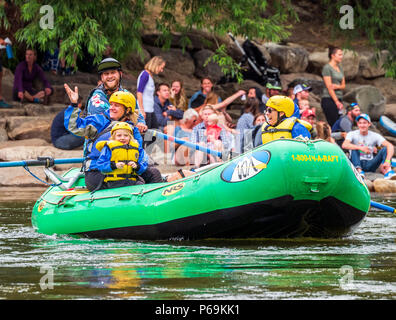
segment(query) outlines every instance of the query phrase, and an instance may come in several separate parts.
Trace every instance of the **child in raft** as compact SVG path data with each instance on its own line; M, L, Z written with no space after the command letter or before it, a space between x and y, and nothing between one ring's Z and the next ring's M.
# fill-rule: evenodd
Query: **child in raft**
M116 123L111 130L111 137L109 141L99 141L95 147L101 152L97 162L98 169L105 175L104 182L101 189L122 187L143 184L139 179L138 176L144 170L146 166L142 150L138 142L134 139L132 129L128 123L124 122Z

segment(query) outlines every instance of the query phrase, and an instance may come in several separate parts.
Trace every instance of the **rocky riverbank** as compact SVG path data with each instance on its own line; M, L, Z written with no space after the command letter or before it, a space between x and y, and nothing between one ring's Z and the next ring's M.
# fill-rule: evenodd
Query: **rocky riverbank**
M12 89L14 77L11 71L4 68L3 75L3 94L7 102L13 105L13 109L0 109L0 161L11 161L35 159L39 156L51 156L55 158L68 158L81 157L82 150L64 151L51 146L50 131L52 119L69 103L62 84L67 83L72 87L77 86L84 99L97 84L98 76L94 73L86 73L78 72L74 75L64 77L46 73L54 88L54 93L48 106L37 104L24 104L12 102ZM184 84L185 90L188 97L200 88L200 77L209 76L217 82L223 75L219 67L213 63L203 66L207 58L214 54L215 47L212 36L199 31L191 35L191 43L184 52L179 44L179 38L176 34L170 50L163 51L155 46L157 34L148 32L143 38L144 57L143 61L133 52L123 62L123 86L132 92L136 92L137 77L147 61L154 55L162 55L167 62L164 73L155 77L155 83L181 80ZM379 117L384 114L396 122L396 81L385 77L385 71L379 66L374 65L374 52L363 46L358 46L355 51L345 51L343 63L346 79L345 104L357 101L363 112L369 113L374 123L374 130L379 132L396 146L396 138L378 124ZM323 84L320 74L322 66L328 61L325 41L318 41L316 46L309 42L305 43L295 36L290 36L290 41L281 44L267 43L255 43L271 65L280 69L283 88L300 83L306 83L313 88L309 99L311 107L316 107L318 120L325 120L320 107L320 101ZM41 184L22 168L0 168L0 187L35 187ZM252 86L259 87L264 92L266 88L252 80L245 80L242 84L230 83L216 85L215 90L223 99L241 89L247 89ZM370 188L379 192L396 192L396 182L386 181L376 175L369 179L375 183ZM241 61L242 55L235 43L226 37L216 41L226 44L230 55L237 61ZM238 100L228 108L235 121L238 118L243 101ZM42 168L31 168L32 172L43 179ZM70 167L65 165L56 169L62 171ZM178 169L175 167L168 167L167 172ZM387 52L383 51L381 55L383 60L386 56Z

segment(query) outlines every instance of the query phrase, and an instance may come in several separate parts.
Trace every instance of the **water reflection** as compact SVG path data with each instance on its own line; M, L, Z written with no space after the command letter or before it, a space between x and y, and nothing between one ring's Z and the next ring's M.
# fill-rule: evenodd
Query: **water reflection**
M222 299L304 299L308 298L331 299L394 299L396 295L396 247L395 240L396 222L394 215L376 210L371 211L366 219L352 237L344 239L323 240L317 239L272 239L177 241L130 241L83 239L64 236L47 236L35 233L30 224L31 203L15 204L0 204L0 299L7 299ZM40 268L45 265L54 268L54 289L42 290L39 285L41 277ZM396 205L395 197L374 199L392 206Z

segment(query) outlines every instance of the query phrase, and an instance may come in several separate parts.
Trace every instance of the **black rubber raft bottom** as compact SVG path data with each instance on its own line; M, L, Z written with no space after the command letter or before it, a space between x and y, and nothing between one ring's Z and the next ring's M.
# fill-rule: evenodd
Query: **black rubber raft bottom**
M290 195L279 198L266 201L232 208L223 209L151 225L116 228L84 232L75 234L92 238L150 240L157 240L180 239L189 240L213 238L234 238L238 239L249 238L290 238L303 237L326 238L339 238L349 235L360 223L367 214L332 197L325 198L319 202L315 201L294 201Z

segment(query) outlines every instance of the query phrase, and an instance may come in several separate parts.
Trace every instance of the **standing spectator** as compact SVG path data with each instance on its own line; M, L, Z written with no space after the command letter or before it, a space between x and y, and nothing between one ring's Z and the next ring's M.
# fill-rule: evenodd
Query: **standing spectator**
M189 102L188 107L190 108L194 108L198 112L207 104L214 104L219 103L222 101L221 97L216 94L213 90L213 83L211 79L207 77L202 79L201 80L201 90L194 93L190 99ZM207 97L211 92L210 101L207 100Z
M343 149L351 150L351 162L364 178L364 172L375 172L379 168L385 179L396 179L396 173L392 170L391 165L392 158L394 154L394 146L379 134L369 130L371 123L370 117L366 114L361 114L356 117L358 128L358 130L349 131L342 145ZM379 151L378 147L380 146L384 146Z
M184 111L188 110L188 100L185 94L184 87L182 81L178 80L176 80L172 82L171 87L170 97L169 99L172 105L173 105L178 109Z
M148 61L143 70L140 74L137 81L137 99L140 110L144 117L146 121L148 128L158 128L158 123L154 111L154 104L155 84L152 76L163 72L166 64L165 60L160 56L154 56Z
M85 140L84 137L80 137L75 135L71 133L65 128L64 123L64 114L67 107L58 113L55 117L52 123L51 130L51 139L52 143L56 148L66 150L71 150L79 147L83 145ZM82 99L83 98L79 97L78 102L78 108L81 109L83 108Z
M27 49L25 55L25 61L20 62L16 68L15 72L13 92L13 96L15 101L21 101L26 100L30 102L48 104L48 97L54 92L52 87L46 78L44 73L41 67L36 63L37 57L36 51L32 49ZM38 79L42 82L44 89L38 91L33 88L33 80Z
M356 103L351 103L347 108L347 114L346 114L342 116L336 121L332 127L333 134L332 135L340 146L341 146L348 132L352 131L352 128L355 122L356 117L360 115L361 111L359 105Z
M0 108L12 108L12 106L4 101L3 97L2 96L2 69L1 58L0 61ZM8 44L3 40L5 39L0 38L0 45L6 46Z
M342 100L343 96L342 90L346 89L345 88L345 79L343 70L340 64L341 64L343 57L343 52L341 48L330 46L329 49L329 63L324 66L322 70L322 74L325 87L322 95L321 106L325 114L326 119L330 126L333 126L339 117L341 112L343 108Z
M162 131L170 120L178 120L182 119L183 115L183 111L177 108L171 104L169 99L170 95L170 89L167 83L160 83L156 92L156 95L154 99L154 112L158 126Z

